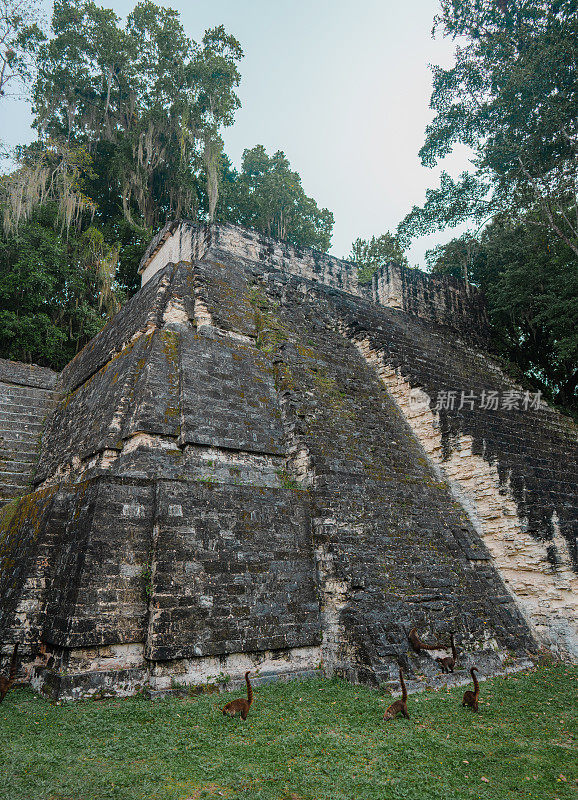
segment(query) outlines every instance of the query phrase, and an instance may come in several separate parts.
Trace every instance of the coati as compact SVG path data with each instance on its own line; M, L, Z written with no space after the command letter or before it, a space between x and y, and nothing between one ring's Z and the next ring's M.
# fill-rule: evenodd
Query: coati
M455 646L454 637L453 631L450 635L452 655L451 657L439 657L435 660L440 664L442 668L442 672L446 673L452 672L453 674L455 664L457 660L457 651Z
M400 713L409 720L410 715L407 709L407 692L402 670L400 667L399 672L400 682L402 690L402 698L393 702L386 710L384 714L383 719L387 720L394 719L398 713Z
M242 719L246 720L250 707L253 701L253 694L251 684L249 678L250 671L245 672L245 678L247 686L247 701L243 698L236 699L231 701L224 706L222 710L224 715L227 715L232 717L239 713L240 713Z
M8 679L0 675L0 701L1 703L14 682L17 670L17 661L18 643L16 643L12 654Z
M439 645L432 645L425 643L421 641L418 635L415 627L409 631L408 638L414 650L418 653L422 650L438 650L440 649Z
M470 707L474 711L478 712L479 685L475 673L478 669L473 666L470 670L474 685L474 692L467 690L463 696L462 707Z

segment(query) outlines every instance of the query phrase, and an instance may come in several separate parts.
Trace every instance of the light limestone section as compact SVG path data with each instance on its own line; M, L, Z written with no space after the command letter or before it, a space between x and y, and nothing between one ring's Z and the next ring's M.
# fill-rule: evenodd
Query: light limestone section
M403 309L403 288L400 267L394 264L387 264L379 269L374 275L372 279L372 290L374 302L384 306Z
M502 578L539 642L550 649L558 657L578 663L578 578L573 570L566 542L558 530L553 541L540 542L527 532L509 488L500 481L497 466L472 453L472 436L461 435L454 441L450 457L444 460L442 453L442 439L439 427L439 416L430 410L430 398L422 389L414 388L392 367L386 363L384 354L371 348L368 340L353 341L365 359L373 366L424 449L439 477L448 483L453 494L464 508L488 549ZM555 547L557 565L553 565L548 559L548 547ZM556 531L556 516L553 520Z
M197 331L201 332L202 329L209 328L213 328L213 323L212 316L205 302L200 298L198 287L195 291L194 314L194 318Z
M156 662L149 661L144 656L143 642L108 646L80 648L52 653L45 648L30 667L30 685L39 692L46 690L46 665L55 660L48 671L65 680L66 686L61 687L59 696L61 700L97 697L124 697L132 695L141 690L148 690L156 695L173 690L185 690L209 685L215 688L236 689L245 685L244 672L250 671L254 685L273 681L309 677L322 673L321 647L312 646L244 653L240 652L221 655Z
M188 324L190 320L185 308L183 300L177 297L171 297L167 305L163 315L162 326L163 328L170 325Z
M176 438L172 437L166 437L156 434L137 432L124 440L121 455L126 455L140 448L169 451L174 451L177 446Z
M321 649L317 646L286 649L282 650L267 650L259 652L233 653L220 656L211 656L165 662L155 662L151 669L149 685L152 691L163 691L194 686L204 683L214 683L231 688L244 685L244 673L249 670L256 683L282 679L286 680L319 670L321 663Z
M342 613L350 601L351 587L347 581L339 578L335 567L334 556L330 549L322 544L315 547L315 556L320 602L322 641L321 648L324 670L329 677L343 668L347 668L349 658L355 664L355 654L348 652L346 631L342 619ZM316 518L314 522L314 527L317 533L326 533L328 529L335 528L339 522L333 518Z
M168 232L160 243L158 248L149 259L147 264L141 275L141 286L144 286L146 282L152 278L158 271L170 263L178 263L182 261L189 261L192 259L194 228L190 224L183 223L179 225L173 230Z
M71 650L67 661L66 668L68 674L84 673L88 671L119 670L131 669L145 666L143 643L121 644L106 646L80 648Z
M309 279L355 295L359 295L359 288L356 265L310 248L299 248L285 242L280 242L256 231L232 225L196 225L190 222L182 221L167 226L144 258L141 267L141 286L168 264L202 259L210 247L225 251L228 256L258 263L266 261L268 267Z
M40 651L34 663L29 666L30 687L41 693L51 695L49 674L66 682L66 687L61 687L58 694L59 701L85 699L93 697L129 697L145 687L148 682L148 664L144 658L144 647L142 643L131 643L106 646L79 648L68 651L59 648L54 652L45 645L41 645Z
M142 336L148 336L155 332L158 328L156 317L156 310L153 309L149 311L144 326L135 331L128 341L123 342L115 352L121 352L129 345L133 343ZM164 275L159 282L157 290L157 294L161 296L164 295L167 289L170 284L171 278L169 275ZM115 354L111 353L111 357Z
M266 260L268 267L293 274L355 295L359 294L359 288L356 263L342 260L310 248L299 248L287 243L266 236L255 231L231 225L216 226L215 236L212 243L231 255L255 262Z
M292 470L295 475L296 479L302 487L307 488L313 486L315 481L315 475L311 455L309 450L303 442L299 442L290 446L288 450L290 463Z

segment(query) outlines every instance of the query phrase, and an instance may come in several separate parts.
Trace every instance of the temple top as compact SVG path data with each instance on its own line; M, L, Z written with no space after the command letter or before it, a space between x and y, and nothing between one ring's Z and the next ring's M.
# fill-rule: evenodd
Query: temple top
M152 240L139 265L142 285L167 264L200 260L209 251L219 251L224 259L232 257L259 264L266 261L269 267L354 295L384 306L396 308L429 321L452 328L481 344L487 341L488 321L484 298L479 290L452 276L433 275L392 262L380 267L374 275L370 284L359 284L357 264L324 253L313 248L301 247L269 237L255 230L229 224L198 224L185 219L168 222Z

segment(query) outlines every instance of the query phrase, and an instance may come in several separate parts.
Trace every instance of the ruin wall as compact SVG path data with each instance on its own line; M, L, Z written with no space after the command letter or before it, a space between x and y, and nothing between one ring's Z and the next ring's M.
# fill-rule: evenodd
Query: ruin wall
M413 684L440 678L434 659L410 651L406 632L412 627L444 649L455 630L462 672L475 662L489 675L544 647L569 661L578 658L576 627L577 441L575 425L535 398L529 398L466 334L394 308L386 308L332 284L334 264L321 254L316 274L300 273L282 243L268 256L255 233L220 225L193 257L161 264L164 245L172 259L179 255L168 237L148 254L158 265L140 291L61 373L62 396L46 427L33 491L0 513L0 635L2 642L21 641L27 679L53 698L130 693L146 685L152 692L192 685L225 674L239 681L245 669L257 669L257 680L311 674L317 669L375 685L395 679L401 663Z
M25 492L30 488L32 476L39 451L41 433L45 417L54 405L57 395L55 388L58 374L48 368L0 359L0 504Z
M393 262L379 267L372 279L371 289L374 302L384 306L396 308L434 323L457 329L471 341L484 346L489 339L489 323L483 295L478 289L450 275L427 274L418 269L410 268Z

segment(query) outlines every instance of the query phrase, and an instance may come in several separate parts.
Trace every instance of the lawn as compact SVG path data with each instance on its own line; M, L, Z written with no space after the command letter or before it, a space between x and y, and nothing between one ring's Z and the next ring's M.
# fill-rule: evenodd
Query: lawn
M1 762L0 799L7 800L176 800L211 798L279 800L367 800L379 799L452 800L478 798L497 800L576 800L578 770L576 745L578 668L550 664L507 679L495 678L482 683L479 715L461 707L463 688L409 697L410 720L382 721L383 710L392 701L379 692L340 681L320 679L259 687L248 720L224 718L219 710L225 702L240 693L149 701L139 698L53 705L27 690L13 690L0 707Z

